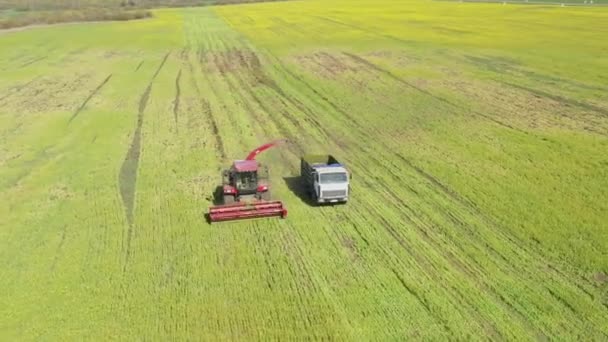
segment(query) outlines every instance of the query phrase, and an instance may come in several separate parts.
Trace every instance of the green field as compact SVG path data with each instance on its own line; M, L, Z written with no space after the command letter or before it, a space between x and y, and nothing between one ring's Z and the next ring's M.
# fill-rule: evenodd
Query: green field
M0 33L0 318L0 340L211 340L234 339L427 340L604 340L608 339L608 120L608 9L413 1L293 1L289 2L157 10L153 19L129 22L55 26ZM270 166L274 197L284 201L290 213L286 218L209 225L204 217L223 168L264 142L285 136L291 142L258 158ZM332 153L345 162L353 173L351 201L343 206L310 207L298 187L299 157L306 153Z

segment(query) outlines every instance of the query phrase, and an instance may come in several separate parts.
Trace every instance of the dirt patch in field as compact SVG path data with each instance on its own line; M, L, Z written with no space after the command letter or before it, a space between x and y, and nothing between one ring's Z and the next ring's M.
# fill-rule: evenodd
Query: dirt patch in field
M351 260L354 261L360 259L359 249L358 248L357 243L352 237L344 235L340 240L341 244L347 249L351 257Z
M538 129L555 128L594 132L601 135L608 135L608 128L599 117L608 113L605 109L589 105L581 105L577 102L560 101L561 99L543 92L532 91L521 86L490 81L482 81L464 80L460 78L444 78L440 80L434 80L422 88L443 89L465 99L466 103L471 103L481 111L485 111L490 113L503 121L508 120L508 124Z
M602 272L599 272L595 274L593 278L596 282L603 285L608 283L608 275Z
M5 107L16 113L21 113L29 115L41 113L47 113L55 109L70 110L77 110L82 104L83 99L89 96L86 89L91 87L88 81L92 78L90 74L81 74L72 79L44 78L38 78L27 83L16 89L2 98Z
M206 52L201 55L201 60L205 69L210 72L223 74L230 73L248 71L254 71L261 68L261 64L259 58L253 51L245 49L232 49L227 51L217 52Z
M402 68L410 67L420 62L418 58L407 54L403 52L386 50L377 50L366 53L361 54L362 57L367 58L385 60L396 67Z
M361 66L354 63L348 58L341 54L331 54L327 52L315 52L317 53L297 56L295 58L296 63L313 72L314 74L327 79L336 79L346 73L356 73L362 70Z
M59 201L67 199L72 197L73 193L69 190L67 186L63 185L58 185L50 189L49 194L49 199L52 201Z

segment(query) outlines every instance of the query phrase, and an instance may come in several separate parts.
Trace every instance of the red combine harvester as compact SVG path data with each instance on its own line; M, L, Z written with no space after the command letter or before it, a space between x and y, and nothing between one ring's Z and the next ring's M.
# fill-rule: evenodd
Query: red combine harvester
M267 167L255 160L258 154L277 145L285 142L287 140L281 139L263 145L250 152L245 160L238 160L234 162L231 168L222 172L222 181L221 192L223 205L210 206L208 216L211 222L227 221L231 220L278 216L282 218L286 217L287 211L282 202L271 200L270 190Z

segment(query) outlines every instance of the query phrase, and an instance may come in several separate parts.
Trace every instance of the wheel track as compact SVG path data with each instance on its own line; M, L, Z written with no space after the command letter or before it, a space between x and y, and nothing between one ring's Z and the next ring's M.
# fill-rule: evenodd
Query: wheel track
M25 68L26 67L44 60L48 58L48 56L42 56L29 61L17 67L19 69Z
M176 92L173 104L174 124L175 124L176 134L179 134L179 125L178 127L179 120L178 115L179 117L179 109L180 103L181 89L180 84L182 72L182 69L180 69L176 77L175 85L176 89Z
M196 75L194 66L188 57L188 67L190 71L190 76L191 84L195 90L201 105L204 114L207 120L209 127L211 127L212 133L214 137L215 143L215 148L218 152L222 160L226 160L227 158L225 148L218 127L216 120L212 112L212 110L208 102L203 98L202 93L198 84L194 76ZM201 54L199 50L199 56Z
M474 203L463 197L442 183L433 176L416 165L400 153L392 153L383 160L388 161L395 157L417 172L421 176L429 181L438 188L455 201L468 208L474 211L475 215L482 216L488 221L493 221L483 213ZM286 68L279 60L279 64L281 65L283 70L293 78L303 84L316 95L328 104L334 110L343 117L337 119L342 125L354 124L359 133L371 131L369 127L364 127L358 124L356 120L326 97L319 92L298 76ZM377 141L371 134L365 134L364 136L355 140L360 141ZM396 150L392 147L387 145L379 140L382 145L380 151L391 151ZM519 245L523 245L523 241L515 240L511 235L508 240ZM379 132L375 129L376 136L386 136L383 132ZM365 145L358 148L362 151L369 150ZM399 184L407 184L407 180L401 179ZM494 228L499 224L491 222ZM394 137L391 137L394 143ZM376 147L375 151L379 151ZM275 57L276 61L279 59ZM376 162L382 162L377 160Z
M562 105L570 107L576 107L583 110L591 111L597 114L603 118L608 118L608 109L603 108L595 105L567 98L549 93L542 90L536 89L502 80L494 80L497 82L505 85L528 93L534 96L546 98L556 102Z
M417 167L413 168L431 183L433 183L445 192L451 197L462 205L469 207L471 203L462 198L455 192L451 190L437 180L429 174L428 174L421 169ZM512 239L509 235L509 239L512 243L510 244L517 243L517 241ZM412 166L416 166L408 160L407 164ZM505 262L507 260L500 254L498 254ZM536 253L526 250L527 253L533 253L530 255L534 255ZM584 288L581 288L577 285L578 288L584 290ZM340 112L345 113L341 109ZM405 157L401 156L402 160ZM319 92L313 91L317 94ZM360 126L358 130L361 130ZM571 278L565 278L568 279L573 279ZM494 252L497 253L497 251Z
M120 193L128 224L125 251L125 257L123 267L123 272L126 272L131 253L131 244L133 232L134 221L133 221L137 176L141 151L141 134L144 118L144 113L147 105L154 81L164 66L171 52L168 52L153 75L150 81L140 99L138 108L137 123L132 141L119 172L119 185Z
M211 79L208 71L205 67L205 63L208 61L212 62L215 69L220 71L221 77L221 81L227 85L226 77L228 72L223 70L223 66L228 65L232 62L226 54L219 53L216 51L223 51L228 48L224 43L220 35L218 34L213 35L208 34L209 38L207 41L210 49L209 51L211 56L209 60L205 54L201 53L201 57L199 60L201 69L209 87L215 96L222 104L223 109L228 107L226 101L221 97L222 92L218 90L217 83ZM226 116L230 124L236 131L240 128L235 121L233 115L227 113Z
M88 96L72 115L69 119L68 121L68 125L83 111L90 100L101 91L101 90L110 80L113 74L109 74Z
M0 101L2 101L7 98L13 95L18 93L22 90L26 88L36 81L40 79L42 76L36 76L30 80L25 83L21 85L10 88L6 91L10 91L9 93L1 97L0 96Z
M381 34L376 30L365 28L355 25L339 21L332 18L311 15L310 17L316 18L333 24L355 29L368 34L372 36L378 37L394 41L403 44L411 44L416 42L406 40L386 34Z
M430 180L427 179L427 181L430 181ZM439 184L441 184L440 182ZM441 188L440 186L439 188ZM431 177L432 177L432 176L431 175ZM431 181L431 182L432 182L433 181ZM437 186L437 185L436 184L436 186ZM448 189L449 189L449 188L448 187ZM457 194L457 193L456 192L456 194ZM461 204L462 204L462 203L461 202ZM503 299L503 301L504 301L504 300Z
M420 168L415 165L409 160L400 154L395 154L398 158L404 162L410 167L416 170L416 172L440 188L453 199L463 205L475 210L477 215L480 215L484 217L486 221L490 221L492 226L497 226L497 224L490 218L486 215L477 207L471 202L446 186L439 181L434 177ZM336 110L344 116L346 117L349 115L332 103L332 108ZM312 89L315 93L322 97L323 97L317 90ZM363 127L358 126L359 131L363 131ZM298 78L296 75L292 75L293 77ZM521 240L516 243L521 244ZM391 149L387 147L390 151ZM330 101L326 99L328 102Z
M521 133L526 135L530 135L530 133L503 122L490 116L459 105L443 97L436 95L405 80L399 77L390 71L382 68L379 66L359 56L343 51L342 54L349 57L353 60L372 69L381 74L401 84L416 90L438 101L463 111L468 112L493 122L498 125Z
M248 92L248 96L245 95L241 85L241 88L236 84L249 84L249 77L255 78L261 75L250 74L234 73L235 79L237 83L233 82L230 75L225 75L224 79L227 83L231 93L239 95L245 108L255 117L257 122L272 122L278 130L287 136L292 136L287 133L286 127L274 120L266 121L261 118L254 107L253 103L259 106L267 115L272 112L265 103L264 100L252 92ZM294 270L290 268L290 272L295 272L304 275L306 279L310 280L306 283L316 286L317 293L323 293L327 290L323 290L320 286L319 280L314 280L313 271L307 264L303 262L302 252L301 250L292 239L285 243L290 246L298 251L296 254L301 256L291 260L291 264L296 266ZM296 148L287 148L292 153L298 156L302 149L301 145L297 143L290 145ZM302 311L300 315L304 318L308 325L312 327L311 316L306 312ZM258 125L262 130L265 135L269 135L269 131L265 127L265 125ZM333 311L339 314L342 310L340 308L333 306ZM219 43L222 48L226 48L229 45L223 41ZM330 305L331 301L326 299L332 297L325 294L327 305ZM287 165L292 165L287 158L282 157ZM291 277L298 278L297 274L293 273ZM347 319L342 314L342 320ZM250 95L254 102L249 99ZM302 290L295 290L299 293ZM300 295L299 298L306 298Z
M394 231L392 232L392 236L398 240L402 246L404 246L404 242L402 239L398 238ZM288 97L282 90L276 93L286 98ZM434 316L439 319L437 320L440 322L445 326L445 321L442 320L441 317L438 317ZM418 259L421 264L425 264L421 261L423 259ZM368 185L368 188L373 188L373 186ZM305 109L304 111L311 113L310 112L310 111ZM391 226L383 225L386 227L390 227ZM424 301L420 301L420 302L424 304ZM327 133L324 134L327 135ZM418 297L417 297L417 298L421 299Z

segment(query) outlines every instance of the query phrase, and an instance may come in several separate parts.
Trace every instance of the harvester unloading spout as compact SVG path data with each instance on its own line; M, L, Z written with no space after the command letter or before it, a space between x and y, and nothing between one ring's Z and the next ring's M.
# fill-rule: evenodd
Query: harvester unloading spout
M247 160L255 160L258 154L280 144L287 142L287 139L280 139L268 143L261 146L250 152L246 159Z
M245 160L238 160L234 162L231 168L222 172L222 181L221 192L223 204L209 208L208 218L212 222L252 218L279 216L283 218L287 215L287 211L281 201L271 200L269 180L267 176L266 172L259 172L260 169L267 169L255 159L259 154L271 148L287 141L286 139L281 139L270 142L259 147L250 152Z

